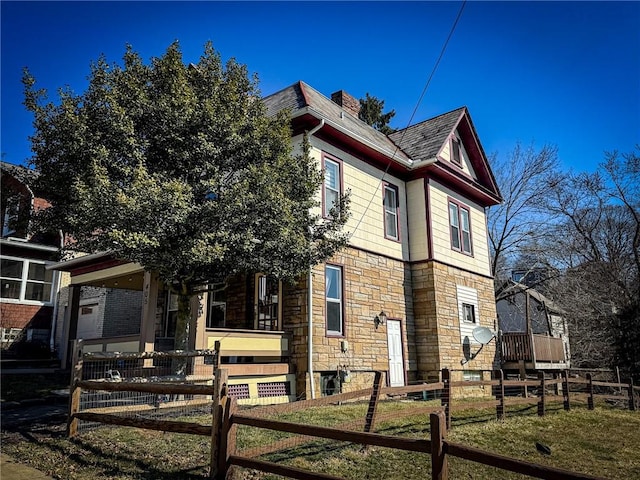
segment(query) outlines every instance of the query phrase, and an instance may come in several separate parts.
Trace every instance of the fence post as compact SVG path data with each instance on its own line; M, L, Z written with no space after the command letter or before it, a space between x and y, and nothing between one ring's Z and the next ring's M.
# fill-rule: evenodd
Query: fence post
M223 416L221 428L220 444L218 462L219 479L233 478L233 472L229 472L230 466L228 461L230 456L236 454L236 443L237 425L233 425L233 416L237 407L237 401L235 397L230 397L226 396L223 402Z
M504 373L502 369L498 369L500 370L496 370L496 375L499 379L498 394L498 398L499 402L496 406L496 415L498 420L503 420L505 412L505 398L504 377Z
M628 390L629 392L629 408L632 412L636 410L636 404L634 394L634 385L633 380L631 377L629 380Z
M451 381L450 370L445 367L442 371L442 380L444 387L442 394L441 401L441 405L445 407L446 424L446 428L451 428Z
M540 384L540 390L538 406L538 416L544 416L545 414L546 390L545 375L543 371L538 373Z
M588 387L588 409L593 411L594 407L594 393L592 375L591 373L587 373Z
M215 353L214 358L214 372L218 370L220 367L220 354L221 344L219 340L216 340L214 344L214 349Z
M432 474L431 476L432 480L448 480L448 467L446 453L444 450L444 440L446 433L446 420L444 411L439 411L430 414L431 455Z
M562 388L563 390L563 402L564 410L569 411L570 409L570 402L569 379L569 375L568 370L564 370L562 376L563 374L563 384Z
M376 371L375 374L373 387L368 409L366 416L364 430L366 432L371 432L374 427L375 423L375 417L376 415L378 402L380 394L382 379L382 371Z
M226 397L227 391L228 371L219 369L215 371L214 386L214 394L212 398L212 407L213 413L211 438L210 471L210 479L217 478L219 475L218 469L219 457L219 451L222 428L223 420L223 413L222 398Z
M70 439L76 436L78 432L78 421L74 415L80 411L81 388L76 383L82 380L83 362L83 342L80 338L73 341L72 364L70 382L69 386L70 390L69 405L69 410L67 422L67 434Z

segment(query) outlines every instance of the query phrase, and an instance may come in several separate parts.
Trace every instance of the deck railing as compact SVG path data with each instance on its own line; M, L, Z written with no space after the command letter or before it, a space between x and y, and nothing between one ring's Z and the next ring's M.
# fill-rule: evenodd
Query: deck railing
M501 344L502 358L504 362L517 362L519 361L532 362L559 363L566 362L564 347L562 339L545 335L521 333L512 333L510 332L501 334Z

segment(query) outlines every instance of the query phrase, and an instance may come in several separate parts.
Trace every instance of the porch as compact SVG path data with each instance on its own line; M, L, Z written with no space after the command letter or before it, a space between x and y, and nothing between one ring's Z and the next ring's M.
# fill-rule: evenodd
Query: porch
M569 368L569 363L562 338L553 337L546 335L527 333L519 333L510 332L506 333L502 333L499 338L500 344L502 369L522 369L520 368L539 370L560 370Z

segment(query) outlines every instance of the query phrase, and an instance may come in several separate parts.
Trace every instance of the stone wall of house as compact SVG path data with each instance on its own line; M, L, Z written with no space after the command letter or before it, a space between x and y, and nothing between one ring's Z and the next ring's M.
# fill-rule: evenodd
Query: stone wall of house
M343 277L344 336L327 336L325 309L325 264L316 266L313 271L313 363L316 394L320 396L322 385L321 378L345 369L350 372L350 382L342 384L343 392L371 386L375 370L387 371L389 367L386 325L375 326L373 318L383 310L388 318L401 321L404 361L410 370L417 368L416 355L411 338L414 332L411 289L411 271L403 262L358 249L348 248L335 256L327 263L342 267ZM308 340L307 296L307 276L294 287L288 287L284 307L285 330L293 334L292 361L296 365L298 393L307 392L308 374L307 356Z
M471 344L472 353L477 355L469 361L465 358L460 330L460 315L457 297L457 287L462 286L477 290L479 325L495 329L496 311L492 279L437 262L430 261L412 265L414 309L415 321L415 339L418 363L419 379L433 381L438 379L442 368L448 368L452 370L491 370L497 367L495 341L490 342L477 353L480 345Z

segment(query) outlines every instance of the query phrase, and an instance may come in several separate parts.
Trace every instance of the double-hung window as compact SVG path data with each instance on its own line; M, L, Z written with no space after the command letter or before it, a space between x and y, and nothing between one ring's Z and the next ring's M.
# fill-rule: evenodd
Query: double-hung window
M2 257L0 269L0 297L4 300L10 300L34 302L47 304L52 302L54 272L45 268L46 264L42 261L29 260L7 257Z
M331 208L339 208L339 204L341 189L341 174L340 170L341 164L326 157L324 157L325 180L324 183L324 191L323 202L324 200L323 212L325 217L331 216Z
M472 256L472 247L470 223L470 212L468 208L456 202L449 200L449 215L450 225L451 245L453 249Z
M220 290L216 290L209 292L208 301L209 299L209 306L206 327L209 328L221 328L225 327L226 305L226 290L222 289Z
M326 325L327 335L344 336L344 331L343 306L342 270L340 266L326 265L325 270Z
M399 213L398 198L398 188L392 185L386 184L384 187L384 219L385 237L394 240L399 240L399 218L398 211Z

